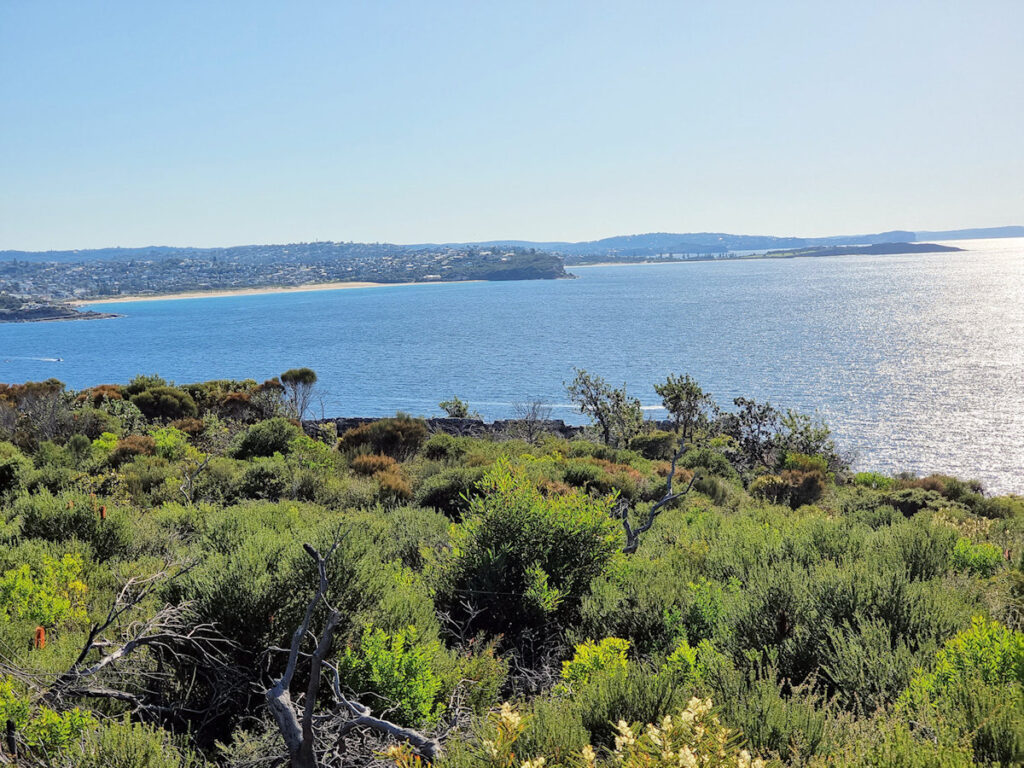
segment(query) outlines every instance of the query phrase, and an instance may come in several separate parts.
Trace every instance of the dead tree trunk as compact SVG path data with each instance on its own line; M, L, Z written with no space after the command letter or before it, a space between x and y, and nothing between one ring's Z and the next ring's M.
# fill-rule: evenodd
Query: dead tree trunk
M410 744L426 759L433 759L441 754L441 743L418 732L372 716L369 708L346 698L343 693L337 668L326 663L334 633L341 617L340 611L330 606L326 597L328 586L326 561L339 546L337 541L325 557L307 543L303 547L317 565L319 580L317 592L307 606L303 619L292 636L287 663L283 674L265 693L268 706L287 749L291 768L320 768L321 761L317 751L318 738L326 744L330 730L336 729L335 746L340 745L349 732L360 727L367 727ZM310 676L302 704L292 700L290 691L302 645L317 607L322 602L329 612L310 659ZM333 691L337 701L332 724L315 714L325 665L333 671Z
M640 526L634 528L629 520L631 505L627 500L620 500L613 509L612 515L622 521L626 540L622 551L626 554L635 554L640 543L640 537L650 529L659 515L668 505L689 493L698 477L698 473L694 473L685 489L679 492L673 492L673 482L677 469L677 463L685 452L686 446L686 439L682 438L678 449L671 461L671 465L667 480L666 491L662 498L655 502L648 511L646 518Z

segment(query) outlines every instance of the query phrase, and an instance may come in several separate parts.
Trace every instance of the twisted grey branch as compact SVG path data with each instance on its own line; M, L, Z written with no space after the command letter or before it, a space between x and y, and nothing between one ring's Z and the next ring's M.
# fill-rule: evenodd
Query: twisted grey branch
M622 551L626 554L633 554L637 551L641 536L650 530L658 516L666 506L689 493L699 475L695 472L685 489L679 492L673 493L672 486L678 463L686 449L686 439L682 437L678 448L671 461L671 466L666 482L666 491L662 498L655 502L648 511L645 521L638 528L633 528L629 521L630 503L621 498L613 510L613 516L619 518L623 525L626 541Z

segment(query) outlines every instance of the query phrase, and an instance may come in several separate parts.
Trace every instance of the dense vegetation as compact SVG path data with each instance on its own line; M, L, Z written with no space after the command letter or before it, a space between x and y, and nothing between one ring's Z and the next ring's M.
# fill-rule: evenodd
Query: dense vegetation
M400 414L338 434L328 425L300 422L317 382L310 369L293 369L278 379L177 385L152 375L72 393L56 380L0 387L0 720L7 728L0 754L17 750L24 765L127 766L416 765L424 756L443 766L821 766L927 766L1018 765L1024 758L1024 498L985 496L977 484L937 475L922 478L851 472L823 424L740 397L724 412L689 376L671 377L656 388L672 415L669 431L644 421L636 398L581 370L567 389L595 425L586 440L555 437L538 421L512 431L529 439L481 439L429 433L425 421ZM469 412L457 396L444 407Z

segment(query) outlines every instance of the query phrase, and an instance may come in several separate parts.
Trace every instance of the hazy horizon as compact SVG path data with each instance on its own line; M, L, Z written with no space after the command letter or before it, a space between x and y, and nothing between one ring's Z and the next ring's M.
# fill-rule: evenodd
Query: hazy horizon
M629 233L712 231L808 237L905 229L909 221L922 230L1003 226L1024 211L1024 157L1018 135L1024 116L1024 4L1007 0L971 5L919 0L896 4L835 3L733 4L625 3L422 4L238 3L18 2L0 4L0 100L7 117L0 124L0 248L23 250L82 249L148 244L201 247L319 241L418 243L518 239L573 242Z
M403 247L422 245L470 245L480 243L499 242L548 243L573 243L594 242L622 236L634 236L638 237L661 234L679 235L724 234L736 236L745 236L808 239L820 237L835 237L879 234L889 231L905 231L917 233L936 231L943 232L980 229L999 229L1024 225L1006 224L989 227L978 227L968 226L957 228L912 229L904 227L897 227L886 230L866 230L854 232L838 232L816 235L755 232L744 232L725 230L695 230L688 232L661 230L646 232L621 232L578 240L559 238L542 239L523 237L493 237L472 241L462 241L449 239L432 241L400 242L384 239L366 240L327 239L316 241L299 240L272 242L236 242L223 245L212 245L192 243L177 245L170 245L166 243L118 244L95 246L84 248L51 248L34 250L4 247L0 242L0 252L20 252L34 253L120 249L128 250L154 248L211 249L257 246L281 246L301 243L320 242L344 243L348 242L388 244Z

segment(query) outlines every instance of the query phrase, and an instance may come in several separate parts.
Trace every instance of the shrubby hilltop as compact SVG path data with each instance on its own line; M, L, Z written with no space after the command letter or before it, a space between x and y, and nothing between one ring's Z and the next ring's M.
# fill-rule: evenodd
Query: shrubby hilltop
M631 394L579 370L566 393L592 423L586 434L568 439L550 432L543 403L522 405L518 417L485 439L429 431L424 420L401 414L344 429L303 420L317 396L316 372L300 367L267 382L219 380L179 385L151 375L70 392L59 380L0 386L0 719L6 726L0 757L25 766L221 766L510 768L834 766L839 767L1021 765L1024 752L1024 497L988 497L976 483L951 477L853 473L819 420L744 398L720 405L689 376L673 376L655 386L671 418L655 429ZM472 414L471 404L453 396L439 404L453 422Z

